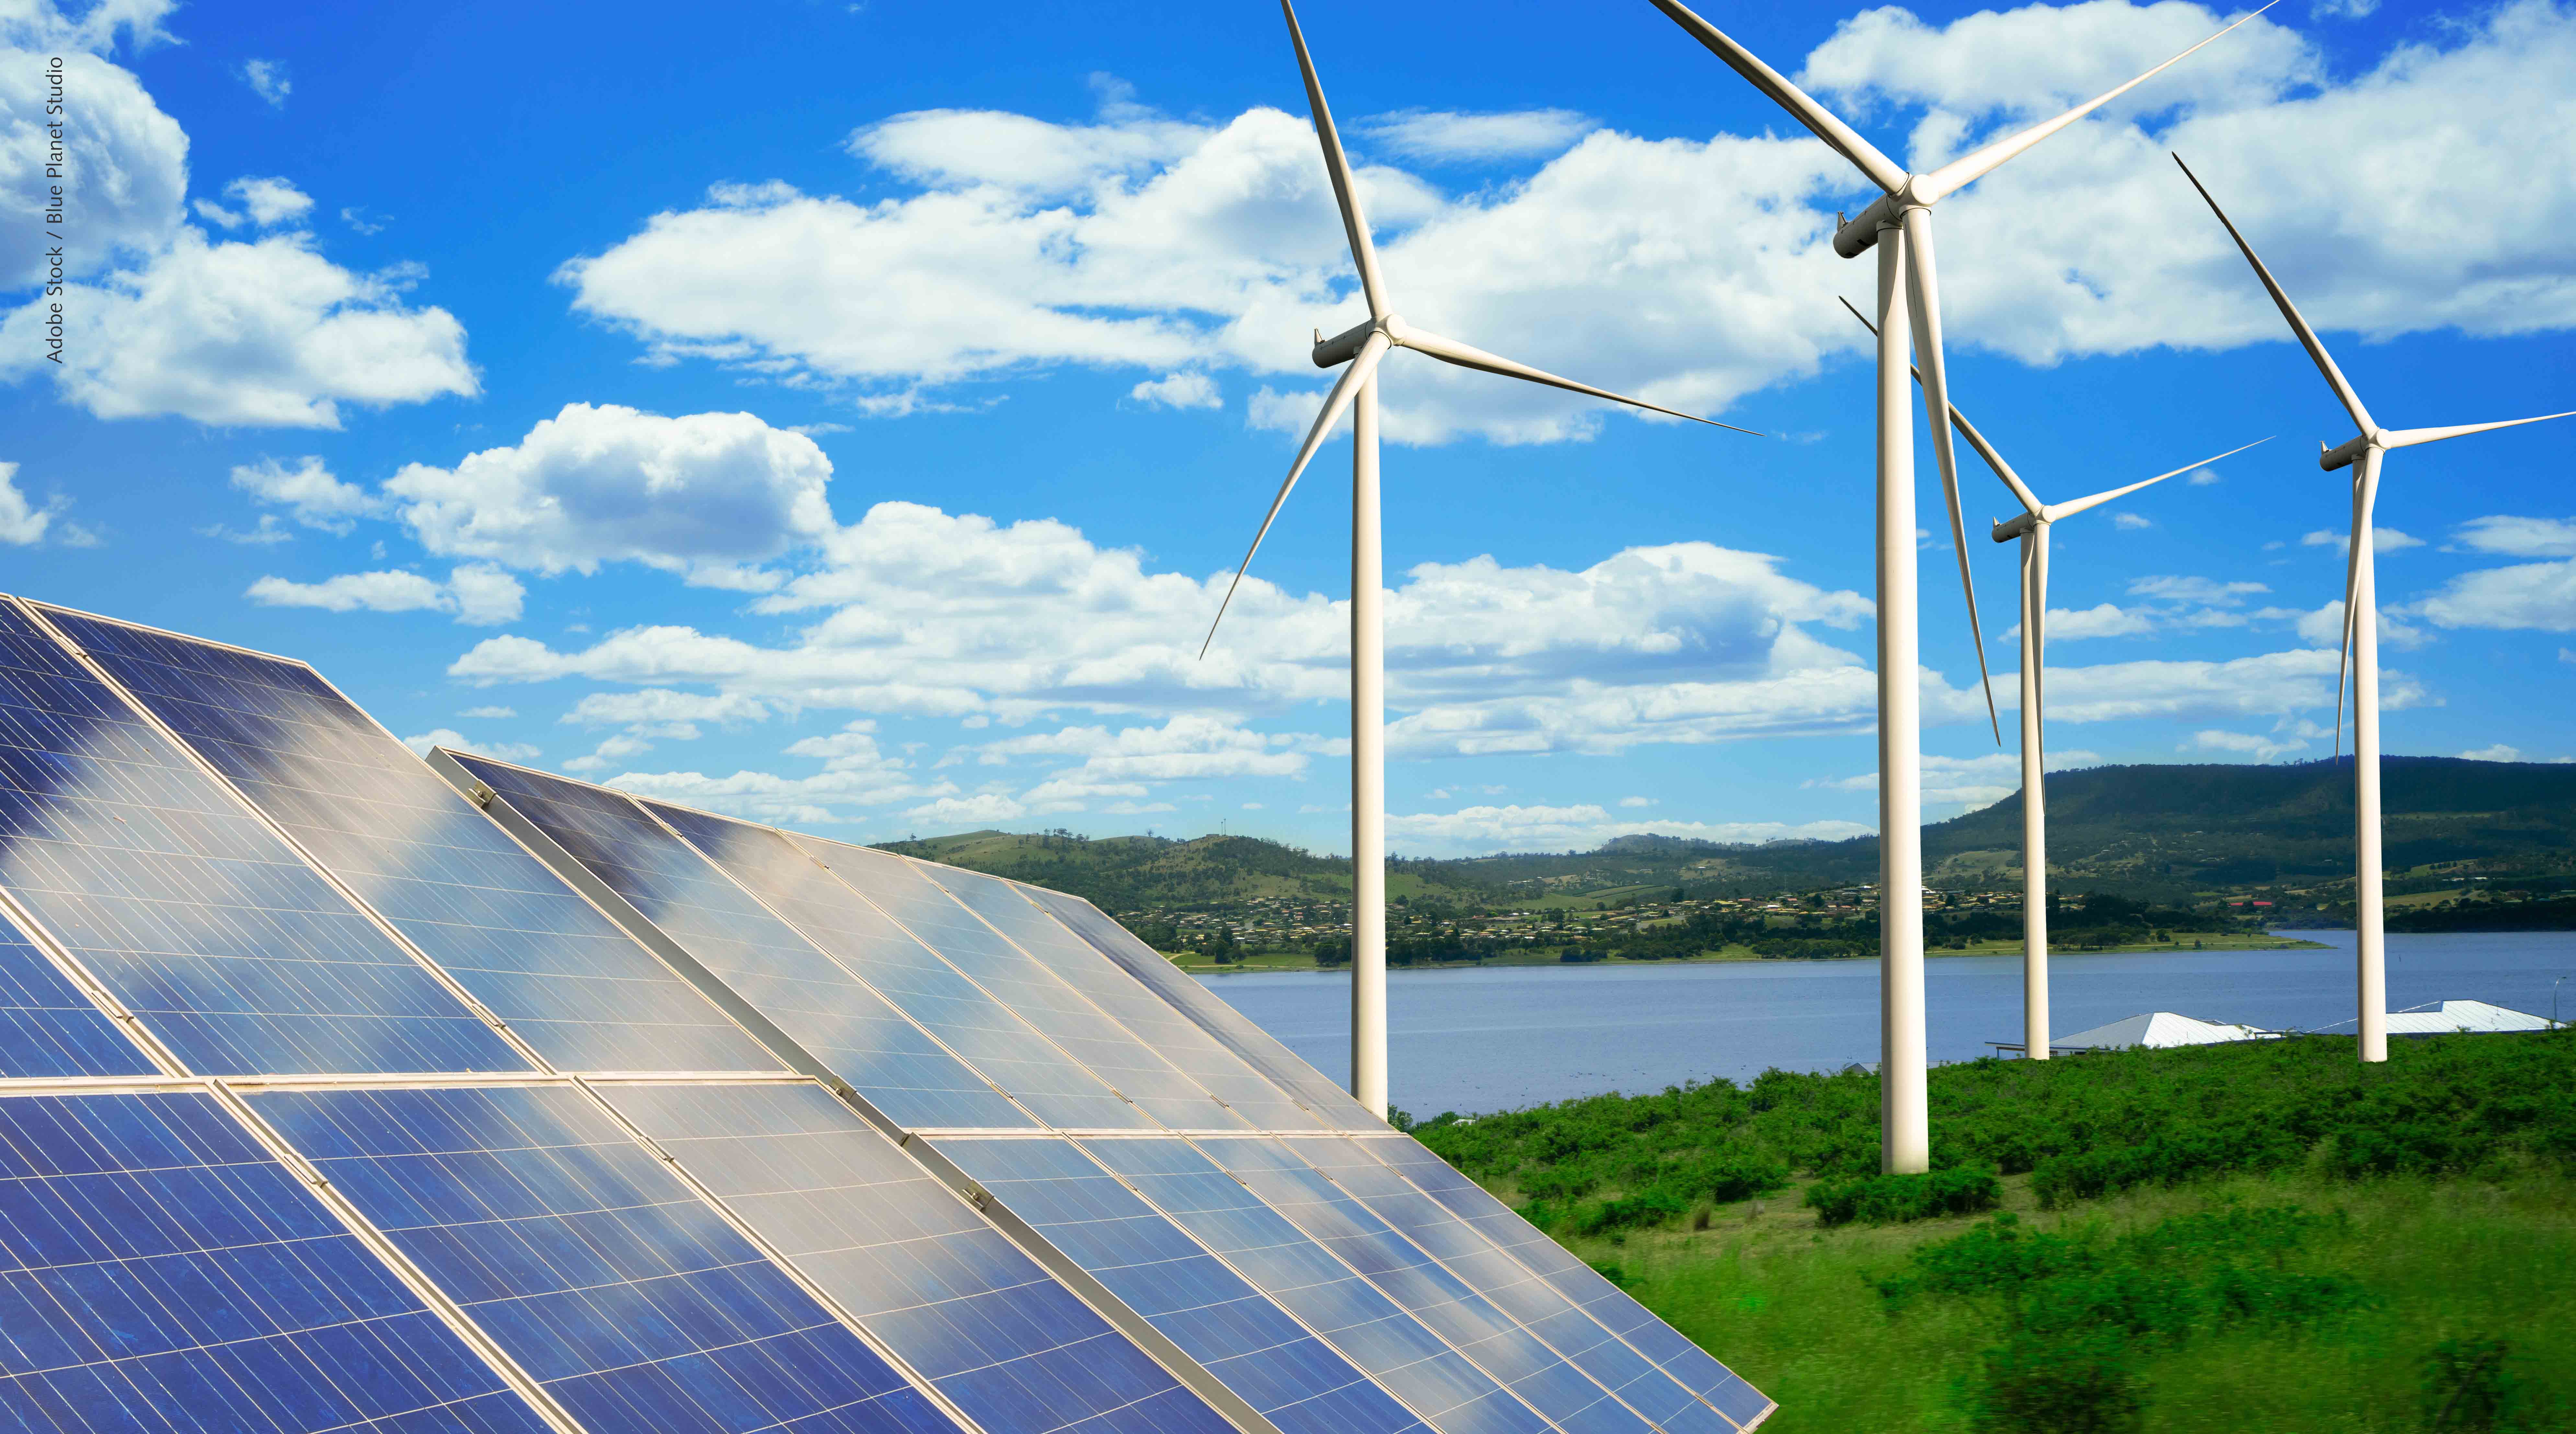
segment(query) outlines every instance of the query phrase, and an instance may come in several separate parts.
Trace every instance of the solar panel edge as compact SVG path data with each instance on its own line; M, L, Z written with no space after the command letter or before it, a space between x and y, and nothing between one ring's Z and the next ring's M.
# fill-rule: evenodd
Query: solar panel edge
M526 1039L507 1024L397 928L266 811L237 788L233 782L84 649L69 639L46 615L47 609L114 624L120 621L13 596L6 598L89 677L125 707L137 723L156 733L243 812L429 976L443 990L533 1070L549 1071L553 1069Z

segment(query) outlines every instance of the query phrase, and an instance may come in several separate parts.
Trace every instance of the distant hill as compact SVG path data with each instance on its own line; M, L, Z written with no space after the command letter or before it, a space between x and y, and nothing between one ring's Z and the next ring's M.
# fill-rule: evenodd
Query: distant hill
M2053 774L2048 779L2051 866L2056 881L2163 900L2212 889L2333 881L2350 876L2352 813L2350 760L2268 766L2230 764L2113 766ZM1257 896L1347 900L1348 862L1253 838L1085 838L982 832L890 846L895 849L1076 892L1112 910L1225 906ZM1725 844L1639 834L1617 837L1592 852L1516 854L1450 861L1403 861L1390 872L1390 893L1470 907L1551 892L1618 899L1622 890L1681 887L1705 896L1874 882L1878 839ZM2452 861L2506 862L2553 870L2576 864L2576 766L2391 756L2382 767L2389 867L2400 869ZM2021 804L2018 792L2000 803L1924 828L1927 880L1946 889L2018 884Z

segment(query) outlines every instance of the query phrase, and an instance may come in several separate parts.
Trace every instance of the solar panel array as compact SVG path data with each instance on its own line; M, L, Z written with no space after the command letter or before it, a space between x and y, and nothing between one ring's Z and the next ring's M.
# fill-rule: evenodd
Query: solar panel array
M64 1430L923 1434L1736 1434L1768 1418L1770 1401L1086 903L1060 893L663 803L464 753L419 759L304 663L0 597L0 1434Z

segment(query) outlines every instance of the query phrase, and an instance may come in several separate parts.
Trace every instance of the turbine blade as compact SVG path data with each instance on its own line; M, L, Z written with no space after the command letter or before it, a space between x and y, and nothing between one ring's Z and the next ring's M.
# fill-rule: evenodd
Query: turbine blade
M1203 659L1242 579L1298 479L1325 438L1387 352L1389 342L1383 334L1372 334L1358 355L1337 380L1268 511L1226 593L1198 656Z
M1326 100L1290 0L1280 0L1301 70L1324 160L1372 318L1385 317L1389 309L1370 234L1356 194L1354 181Z
M1457 366L1511 377L1626 404L1630 406L1756 436L1768 436L1568 379L1417 328L1406 326L1404 334L1393 342Z
M2413 446L2452 438L2572 416L2576 416L2576 410L2536 417L2468 425L2385 431L2381 436L2381 446L2391 448Z
M1906 183L1907 172L1816 101L1731 38L1676 0L1651 0L1654 5L1730 67L1773 100L1886 192L1894 193Z
M1954 426L1987 465L2006 485L2030 516L2041 516L2044 507L2013 469L1955 405L1950 406L1950 415ZM1876 326L1844 297L1838 300L1874 336L1877 331ZM1919 384L1923 374L1918 366L1910 369Z
M2267 437L2147 479L2066 503L2048 506L2047 517L2052 521L2084 511L2152 485L2208 465L2268 441Z
M1912 336L1944 497L1992 728L2000 748L2000 726L1983 644L1964 532L1943 356L1938 290L1928 210L1909 207L1903 213Z
M2174 159L2223 225L2338 398L2364 434L2377 431L2377 427L2351 385L2346 380L2316 334L2238 230L2177 154Z
M2262 14L2279 0L2273 0L2128 82L2055 117L1990 144L1919 177L1913 187L1913 197L1926 204L1934 203L1986 174L2140 84Z

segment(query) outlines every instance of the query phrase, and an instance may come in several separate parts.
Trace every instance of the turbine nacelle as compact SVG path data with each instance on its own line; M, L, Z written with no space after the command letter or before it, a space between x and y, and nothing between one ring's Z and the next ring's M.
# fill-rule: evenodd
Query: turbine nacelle
M1917 183L1923 176L1909 174L1899 188L1876 199L1859 214L1841 222L1833 239L1833 247L1839 256L1847 259L1856 258L1876 245L1882 229L1901 225L1903 212L1910 208L1930 208L1930 201L1916 197Z
M2321 442L2319 464L2321 469L2329 472L2352 466L2374 443L2379 435L2365 432L2329 450Z
M1312 362L1320 369L1330 369L1354 360L1372 333L1384 332L1391 343L1402 344L1410 331L1400 316L1389 314L1381 317L1369 319L1337 335L1327 338L1318 336L1311 352Z
M2026 512L2011 519L1993 525L1992 538L1994 542L2000 544L2016 540L2034 531L2050 520L2042 514Z

